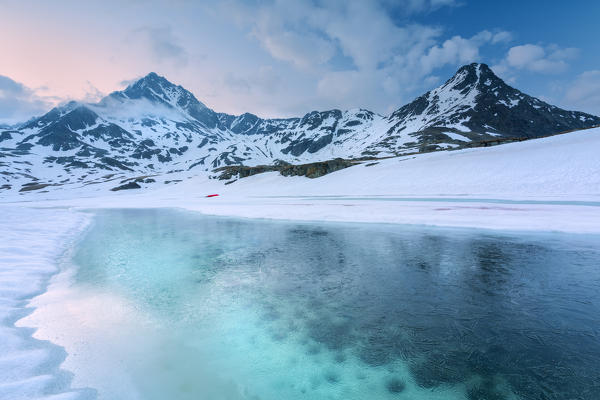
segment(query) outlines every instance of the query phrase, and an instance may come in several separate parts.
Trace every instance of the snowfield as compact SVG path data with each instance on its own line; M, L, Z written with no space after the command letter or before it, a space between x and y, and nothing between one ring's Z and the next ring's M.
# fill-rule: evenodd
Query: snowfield
M109 192L115 181L61 191L14 193L0 199L0 233L3 240L0 251L0 398L13 399L51 398L56 399L86 398L91 392L70 389L70 375L58 368L66 356L63 350L49 343L35 340L30 329L15 327L15 322L29 314L28 301L43 291L49 277L57 271L57 260L86 225L90 217L79 210L112 207L179 207L208 214L256 218L393 223L516 230L560 231L574 233L600 233L600 127L547 138L487 148L477 148L392 158L373 163L367 162L315 179L300 177L284 177L276 173L259 174L230 184L190 172L156 176L157 183L144 189ZM181 179L181 183L164 185L163 181ZM213 193L220 196L206 198Z
M153 177L157 182L147 188L114 192L109 191L120 181L114 181L40 193L33 192L13 193L1 201L16 206L93 208L114 207L178 207L210 214L242 217L361 222L378 222L521 230L539 230L588 233L600 232L600 158L597 154L600 144L600 127L562 135L486 148L476 148L391 158L376 162L367 162L315 179L300 177L284 177L275 172L259 174L226 185L224 181L212 179L205 173L182 172ZM219 197L206 198L208 194L219 194ZM162 182L180 180L177 184Z

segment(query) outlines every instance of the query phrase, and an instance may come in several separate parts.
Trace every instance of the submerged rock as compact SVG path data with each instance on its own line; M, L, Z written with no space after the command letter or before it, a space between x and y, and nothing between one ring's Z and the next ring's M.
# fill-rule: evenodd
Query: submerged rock
M406 385L405 384L401 379L397 378L393 378L389 380L388 380L386 384L386 389L387 389L389 393L397 394L398 393L402 393L405 389Z
M467 396L469 400L506 400L507 396L503 393L488 379L484 382L476 386L472 387L467 390Z
M335 384L340 382L340 375L333 371L327 371L324 375L325 379L328 383Z

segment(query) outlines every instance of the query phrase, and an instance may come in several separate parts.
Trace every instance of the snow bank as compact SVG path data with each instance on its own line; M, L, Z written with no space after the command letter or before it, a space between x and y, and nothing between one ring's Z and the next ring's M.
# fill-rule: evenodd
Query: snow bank
M75 234L83 229L87 221L86 215L66 210L51 210L29 209L14 207L1 207L0 212L0 235L2 242L0 249L0 398L13 400L26 399L87 399L95 397L92 390L77 390L70 388L71 374L58 368L66 356L63 349L50 343L32 338L33 329L15 327L15 322L32 312L27 306L29 300L43 291L50 276L57 271L57 259Z
M492 147L439 152L384 160L375 165L364 164L339 171L317 179L294 179L286 178L276 179L263 175L247 178L222 189L225 194L231 192L269 195L372 195L395 196L453 196L516 199L533 198L600 199L600 158L597 153L600 148L600 128Z

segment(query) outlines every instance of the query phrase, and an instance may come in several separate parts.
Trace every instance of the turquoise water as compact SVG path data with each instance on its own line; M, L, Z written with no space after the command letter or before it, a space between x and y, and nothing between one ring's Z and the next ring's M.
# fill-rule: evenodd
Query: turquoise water
M117 322L97 322L93 329L77 328L75 360L81 359L74 372L88 377L85 384L98 389L98 398L145 399L531 399L600 399L600 238L594 236L493 233L485 231L408 227L399 225L333 224L257 221L212 217L172 210L109 210L98 212L94 224L76 250L72 260L78 268L69 290L78 292L77 311L94 319L94 313L121 314ZM103 301L88 302L92 296Z

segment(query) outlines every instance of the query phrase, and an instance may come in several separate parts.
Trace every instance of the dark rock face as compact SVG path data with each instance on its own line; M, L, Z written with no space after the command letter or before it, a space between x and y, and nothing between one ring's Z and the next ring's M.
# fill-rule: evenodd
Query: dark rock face
M72 110L77 107L79 103L72 101L63 106L54 108L47 113L41 117L36 119L31 120L21 127L23 129L31 129L47 125L56 121L64 115Z
M132 181L125 184L112 188L111 191L116 191L134 189L138 189L142 187L137 183Z
M84 145L79 134L75 132L94 125L98 117L98 115L89 109L83 106L78 106L64 113L60 117L53 121L45 116L41 119L48 123L36 135L32 135L24 139L23 142L33 141L43 146L51 146L54 151L65 151L75 149ZM55 115L61 111L54 109L49 114ZM39 120L38 125L44 123Z
M80 139L79 135L71 131L68 127L59 125L58 124L44 129L40 134L41 138L36 143L45 146L51 146L53 151L66 151L80 147L83 144Z
M39 183L41 184L34 183L36 184L29 184L23 185L23 186L19 191L19 192L23 192L39 190L49 186L52 186L52 184L45 184Z
M564 110L527 95L508 85L501 79L485 64L474 63L460 68L455 75L442 86L421 96L393 113L388 120L394 124L389 131L390 135L409 129L413 130L419 143L435 143L439 138L431 137L436 132L443 131L460 134L472 140L486 140L495 136L515 138L532 138L546 136L574 129L582 129L600 125L600 118L586 113Z
M317 178L325 175L357 164L357 161L338 159L328 161L297 165L293 165L280 162L274 165L249 167L243 166L228 166L215 169L215 172L220 173L219 180L229 180L235 178L242 178L265 172L279 171L282 176L304 176L310 178Z
M336 121L333 126L327 128L330 131L334 131L338 121L342 118L342 112L338 109L322 112L314 111L307 114L302 118L300 122L300 126L305 128L309 130L313 130L323 125L323 123L326 119L331 118Z
M580 129L595 125L600 124L600 118L584 113L564 110L527 95L507 85L490 70L485 64L481 64L479 81L476 86L480 93L476 99L477 105L465 115L471 118L465 125L476 131L484 129L485 125L494 127L498 132L502 132L511 137L537 137L565 131L572 129ZM474 69L472 65L464 68Z
M280 167L280 173L284 176L305 176L309 178L317 178L336 171L349 167L356 164L356 162L342 159L333 159L335 160L298 165L292 165L285 167Z
M252 134L256 133L256 129L254 129L259 122L260 119L255 115L249 113L245 113L235 119L230 126L231 131L238 134Z
M2 131L4 132L0 132L0 142L5 140L9 140L13 138L10 131Z
M127 171L133 171L133 169L121 162L110 157L102 157L101 162L105 165L116 168L120 170Z

